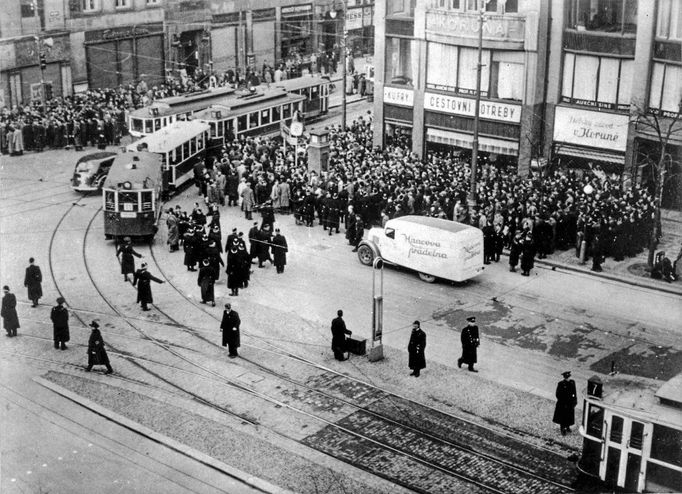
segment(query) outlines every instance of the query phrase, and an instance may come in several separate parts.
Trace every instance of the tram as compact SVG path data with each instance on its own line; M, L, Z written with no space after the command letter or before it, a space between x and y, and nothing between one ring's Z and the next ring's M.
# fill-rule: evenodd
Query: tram
M112 165L116 153L112 152L99 152L86 155L80 158L75 165L74 172L71 182L72 189L78 192L91 192L100 190Z
M163 174L162 193L164 198L179 190L182 185L193 178L192 170L196 163L204 159L207 143L209 128L209 124L196 120L177 121L152 134L132 143L127 146L127 151L147 151L158 154L161 159Z
M196 112L204 109L230 95L236 91L231 87L220 87L213 89L160 99L148 106L131 111L128 115L128 125L129 133L136 138L149 135L177 121L187 120Z
M678 374L656 390L638 383L627 382L622 379L612 379L605 384L596 376L588 380L588 387L583 408L583 415L579 431L583 438L583 447L578 469L585 475L599 479L611 488L626 492L646 492L669 493L682 491L682 374Z
M158 221L161 211L161 202L160 197L163 186L161 160L159 154L147 152L131 152L118 154L114 159L111 168L103 186L104 230L106 239L119 238L127 236L151 240L156 232Z
M235 138L254 135L265 136L279 134L282 123L290 124L294 113L302 111L305 97L297 94L289 93L279 88L261 90L236 92L233 96L194 115L194 119L206 123L210 128L210 136L211 148L221 146Z
M307 121L313 120L328 113L329 107L330 82L328 78L312 75L280 81L276 83L276 87L283 88L287 93L303 95L306 98L303 105L303 115Z

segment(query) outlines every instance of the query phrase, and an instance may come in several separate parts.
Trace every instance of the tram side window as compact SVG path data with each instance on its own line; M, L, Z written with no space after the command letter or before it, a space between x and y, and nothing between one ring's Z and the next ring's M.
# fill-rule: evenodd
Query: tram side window
M255 128L259 126L259 121L258 112L253 112L249 114L249 129Z
M682 485L682 472L676 471L661 465L648 461L646 469L646 479L645 492L679 492L679 486Z
M147 119L145 120L144 121L144 128L145 126L144 132L148 134L150 134L154 132L153 127L153 122L151 119Z
M189 142L190 148L190 156L192 156L197 153L196 144L196 138L192 138Z
M139 211L138 202L138 192L119 192L119 210L124 212Z
M176 165L180 160L181 153L182 151L180 147L176 147L170 154L170 161L171 165Z
M132 129L132 130L138 132L142 132L143 130L143 120L138 118L135 118L131 119Z
M108 211L115 211L115 193L112 191L105 191L105 210Z
M267 110L262 110L261 113L261 119L262 125L266 125L270 123L270 111L269 109Z
M653 430L651 452L651 458L675 465L682 468L682 431L657 424L653 424Z
M590 404L588 414L586 427L586 431L587 435L597 438L601 439L602 435L604 418L604 411L602 407L597 406Z
M283 105L283 119L287 119L291 118L291 104L287 104Z
M218 122L212 122L208 125L210 125L210 134L211 138L215 138L218 137L219 133L218 128L219 130L220 123Z
M189 142L184 142L182 146L183 154L182 153L183 159L183 160L187 159L190 155L189 150Z
M161 125L161 119L158 118L154 120L154 131L156 131L162 128Z
M202 136L200 135L201 136L197 136L196 141L197 148L197 152L198 152L204 149L204 140Z
M280 121L281 117L281 107L273 107L272 110L272 120L273 122L277 122Z
M243 115L238 117L238 132L241 132L247 130L247 115Z
M147 211L152 210L152 192L150 191L144 191L141 193L142 199L142 211Z

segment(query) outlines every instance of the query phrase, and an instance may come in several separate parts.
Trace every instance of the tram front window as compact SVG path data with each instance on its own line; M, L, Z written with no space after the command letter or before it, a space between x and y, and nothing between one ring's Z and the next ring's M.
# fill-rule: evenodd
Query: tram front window
M119 210L125 212L138 211L138 192L119 192Z
M152 210L152 192L150 191L143 191L141 194L142 207L142 211L147 211Z
M590 404L588 414L586 426L586 434L593 437L600 439L602 438L603 427L604 423L604 412L603 408L592 404Z
M144 132L148 134L150 134L154 132L153 127L153 121L150 119L144 121Z
M133 131L139 132L143 132L144 127L143 124L143 120L138 118L132 118L131 121L131 126Z
M115 195L113 191L105 191L105 196L104 194L105 202L105 210L108 211L115 211Z

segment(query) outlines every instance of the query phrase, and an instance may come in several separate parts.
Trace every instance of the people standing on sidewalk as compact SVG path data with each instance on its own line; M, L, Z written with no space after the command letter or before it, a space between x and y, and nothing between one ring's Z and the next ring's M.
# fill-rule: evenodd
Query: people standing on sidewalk
M555 394L557 401L553 417L553 422L559 424L562 435L566 435L570 430L570 426L574 425L574 410L577 404L577 395L575 381L570 379L571 371L562 372L563 380L558 383Z
M133 286L137 286L138 290L137 302L142 304L142 311L149 311L148 304L153 303L153 299L150 282L153 281L160 284L164 284L164 281L157 278L150 274L147 270L147 263L143 262L140 269L135 272L133 282Z
M29 260L29 265L26 269L25 274L24 285L27 289L28 293L28 297L32 302L32 307L37 307L39 299L43 296L41 282L42 284L42 274L39 266L35 265L35 261L32 256Z
M276 268L276 272L280 274L284 272L284 267L286 264L286 255L288 251L288 247L286 239L281 233L279 228L275 228L275 235L272 240L272 248L273 262Z
M129 281L128 274L133 274L136 272L135 267L134 257L142 258L141 254L137 253L133 248L130 237L124 237L124 244L119 246L116 253L117 259L120 255L121 271L124 277L124 281Z
M344 361L348 359L345 355L347 345L346 342L346 335L351 336L352 332L346 328L345 322L343 319L343 312L340 308L337 312L337 317L333 319L331 324L332 342L331 347L334 353L335 360Z
M531 232L529 231L526 235L521 244L521 268L523 276L530 276L530 271L534 266L535 248Z
M412 331L408 345L408 353L409 357L408 362L408 366L413 372L409 375L417 377L420 377L420 371L426 367L425 358L426 334L420 327L420 322L416 319L413 323Z
M68 320L69 318L68 310L64 307L65 299L61 296L56 299L57 305L52 308L50 316L53 326L53 334L54 348L63 350L67 350L66 342L70 341L70 336Z
M102 365L106 366L106 370L105 374L110 374L114 372L110 364L101 333L99 329L99 324L95 321L91 321L90 326L92 329L89 339L88 346L88 364L85 371L89 373L94 365Z
M462 364L468 364L468 370L472 372L477 372L479 371L474 369L474 364L477 363L477 349L480 343L478 326L474 324L477 320L473 315L467 318L468 325L462 330L461 334L462 354L457 363L460 369Z
M240 318L237 312L232 310L230 303L226 303L221 323L222 337L222 345L223 347L227 346L229 351L229 357L234 358L238 357L238 347L240 347Z
M9 286L5 285L3 288L3 295L0 316L3 320L3 327L6 331L8 337L12 337L17 336L17 330L20 326L16 309L16 296L10 292Z
M522 238L523 234L522 231L517 231L511 241L509 260L509 272L516 272L516 266L518 265L521 254L522 248Z

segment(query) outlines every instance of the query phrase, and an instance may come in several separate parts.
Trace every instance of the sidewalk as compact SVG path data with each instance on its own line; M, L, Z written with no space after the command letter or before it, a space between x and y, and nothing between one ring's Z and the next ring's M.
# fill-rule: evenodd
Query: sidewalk
M682 296L682 279L669 283L651 278L647 267L648 249L633 257L617 263L611 258L607 258L602 264L602 272L591 271L591 261L581 264L573 249L566 251L557 251L545 259L540 260L536 259L536 264L548 267L583 273L629 284L635 286L652 289ZM662 225L663 235L655 252L665 251L673 263L682 246L682 212L671 210L662 210Z

